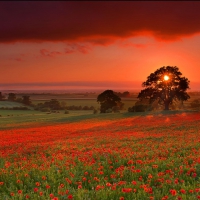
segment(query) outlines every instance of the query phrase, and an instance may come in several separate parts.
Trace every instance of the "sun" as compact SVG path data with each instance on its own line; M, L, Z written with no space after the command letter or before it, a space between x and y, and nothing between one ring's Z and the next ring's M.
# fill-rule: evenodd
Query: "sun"
M168 81L169 80L169 76L165 75L164 78L165 81Z

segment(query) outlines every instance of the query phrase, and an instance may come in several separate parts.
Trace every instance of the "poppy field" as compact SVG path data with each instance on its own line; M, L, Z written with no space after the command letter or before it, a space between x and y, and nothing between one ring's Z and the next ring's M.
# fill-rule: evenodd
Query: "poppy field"
M28 128L20 128L1 130L0 135L0 200L8 200L12 199L17 200L28 199L37 200L60 200L64 199L83 200L191 200L200 199L200 113L196 112L186 113L182 113L149 115L137 116L130 116L126 118L111 119L105 118L100 120L96 117L79 121L51 125L51 124Z

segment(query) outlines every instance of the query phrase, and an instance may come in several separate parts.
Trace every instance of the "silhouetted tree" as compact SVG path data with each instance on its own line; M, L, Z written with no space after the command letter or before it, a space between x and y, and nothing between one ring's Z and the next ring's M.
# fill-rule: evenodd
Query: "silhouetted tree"
M8 96L8 100L11 101L15 101L16 99L16 94L14 93L9 93Z
M142 90L141 91L137 97L141 100L145 98L149 100L150 103L158 99L159 103L164 103L165 110L169 110L169 106L172 102L174 100L185 101L189 99L191 97L187 94L186 90L189 89L189 85L190 81L186 78L181 76L182 74L179 70L179 68L175 66L168 66L166 67L164 66L152 73L147 77L147 80L141 85L146 88Z
M101 106L100 108L100 112L103 113L107 113L105 112L109 109L112 109L113 107L119 105L117 104L121 102L121 98L114 94L115 93L111 90L105 90L104 92L99 95L98 94L97 100L98 104L99 102Z
M30 96L25 95L24 97L23 95L22 103L26 105L31 105L31 103Z
M5 100L5 96L1 94L3 93L1 91L0 94L0 101Z
M44 102L53 110L58 110L62 109L62 107L60 103L57 99L51 99L50 102Z

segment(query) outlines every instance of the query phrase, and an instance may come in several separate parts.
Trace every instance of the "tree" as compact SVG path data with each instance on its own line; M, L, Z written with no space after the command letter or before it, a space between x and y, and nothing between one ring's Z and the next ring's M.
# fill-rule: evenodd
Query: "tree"
M51 99L50 102L45 102L45 106L49 107L53 110L61 110L62 108L61 104L60 103L57 99Z
M153 73L150 74L147 78L147 80L141 85L146 88L142 90L141 91L137 97L141 100L145 98L148 99L150 104L156 100L161 104L164 104L164 110L169 110L169 105L174 101L185 101L189 99L191 97L187 94L186 90L189 89L189 85L190 81L186 78L182 77L182 73L180 72L178 67L174 66L168 66L166 67L164 66L159 69L158 69Z
M118 105L118 103L121 103L121 98L119 97L115 94L114 93L112 90L105 90L104 92L99 95L98 94L97 100L98 104L99 102L101 106L100 108L100 112L103 113L107 113L105 112L109 109L112 109L113 107Z
M0 93L0 101L1 101L5 100L5 96L1 94L3 93L1 91Z
M16 99L16 94L14 93L9 93L8 96L8 100L11 101L15 101Z
M22 103L26 105L31 105L31 103L30 96L25 95L24 97L23 95L23 98Z

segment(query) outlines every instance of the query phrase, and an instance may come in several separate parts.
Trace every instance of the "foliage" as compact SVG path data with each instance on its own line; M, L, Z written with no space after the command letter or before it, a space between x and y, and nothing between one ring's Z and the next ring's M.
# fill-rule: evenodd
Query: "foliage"
M16 94L14 93L9 93L8 96L8 101L15 101L16 99Z
M47 101L43 103L39 103L36 107L35 105L35 110L39 110L44 112L48 112L52 110L62 110L64 109L61 105L59 101L56 99L52 99L49 101Z
M191 97L187 94L186 90L189 89L189 83L190 81L186 78L181 76L182 74L179 70L179 68L175 66L168 66L166 67L164 66L152 73L147 77L147 80L141 85L146 88L142 90L141 91L138 96L140 100L144 99L148 99L150 104L156 100L158 100L160 104L164 104L165 108L165 110L169 110L169 105L174 101L185 101L189 99ZM165 80L164 78L165 76L169 76L169 80Z
M147 105L139 104L141 105L136 105L132 107L130 107L128 108L128 112L144 112L148 110L148 105Z
M0 92L0 101L1 101L5 100L5 96L1 93L3 92Z
M67 104L63 101L61 102L56 99L52 99L51 101L47 101L43 103L39 103L35 106L35 110L39 110L42 111L42 109L46 113L48 108L48 111L57 110L66 110L64 109L69 110L93 110L94 108L94 106L77 106L73 105L71 106L67 106Z
M30 96L26 95L24 95L22 101L23 104L27 105L31 105L31 103Z
M98 110L97 109L93 109L93 114L97 114L98 112Z
M121 98L114 94L115 93L111 90L105 90L103 93L99 94L97 98L97 102L100 103L101 107L100 108L100 112L103 113L109 112L109 108L111 111L111 113L114 106L118 106L121 102Z
M64 114L69 114L69 111L67 110L65 110Z

